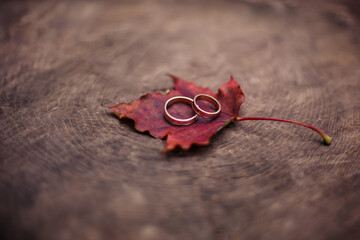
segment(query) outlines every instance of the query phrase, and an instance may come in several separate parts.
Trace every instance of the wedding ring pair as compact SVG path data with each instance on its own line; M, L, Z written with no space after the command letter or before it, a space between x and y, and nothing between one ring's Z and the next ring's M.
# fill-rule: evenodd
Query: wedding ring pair
M196 121L199 115L206 118L215 118L219 115L221 110L221 106L219 102L213 97L209 95L205 94L198 94L193 99L183 96L179 96L173 97L166 101L164 108L165 116L166 120L176 125L189 125ZM174 117L168 112L168 108L175 103L184 103L189 105L192 106L193 110L195 111L195 115L189 118L183 119ZM206 111L201 108L198 104L197 100L204 100L210 103L214 106L216 110L213 112Z

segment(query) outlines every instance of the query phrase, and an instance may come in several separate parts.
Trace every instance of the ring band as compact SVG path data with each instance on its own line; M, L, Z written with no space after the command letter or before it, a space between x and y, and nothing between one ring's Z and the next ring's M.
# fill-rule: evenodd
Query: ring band
M203 117L208 118L214 118L218 116L220 114L221 110L221 106L219 102L213 97L209 95L205 94L199 94L195 96L193 100L192 106L195 112ZM204 100L212 104L216 109L216 111L214 112L209 112L202 109L201 109L197 103L197 100Z
M182 96L175 96L177 97L173 97L167 100L164 106L165 116L166 120L176 125L187 125L191 124L197 120L198 116L197 114L189 118L183 119L178 118L174 117L168 112L167 108L176 103L184 103L189 105L192 106L193 102L194 101L190 98Z

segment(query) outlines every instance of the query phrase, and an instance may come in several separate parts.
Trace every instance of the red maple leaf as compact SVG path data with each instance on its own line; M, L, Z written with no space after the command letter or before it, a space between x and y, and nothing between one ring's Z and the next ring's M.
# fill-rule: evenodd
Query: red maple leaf
M174 80L174 89L165 95L158 93L147 94L132 102L130 104L122 103L109 108L120 118L129 118L135 120L135 127L138 131L143 132L148 131L153 137L162 139L166 137L166 144L165 151L172 150L178 146L183 149L189 149L193 144L200 145L207 145L210 141L211 136L221 129L234 119L239 121L248 120L262 120L277 121L297 124L314 130L322 136L326 144L330 144L333 139L319 129L307 124L290 120L272 118L252 117L238 117L241 104L245 101L245 96L239 84L231 77L230 81L222 85L219 89L218 93L214 94L209 88L198 87L193 83L188 82L172 75L168 75ZM167 100L175 96L185 96L193 99L197 94L207 94L216 98L221 105L221 114L214 119L204 118L200 117L195 123L185 126L180 126L174 125L165 120L164 115L164 106ZM172 106L168 110L174 117L187 118L194 113L190 106L184 106L180 103ZM203 103L202 102L201 108L210 106Z
M134 120L136 129L141 132L148 131L153 137L162 139L166 137L166 144L165 151L172 150L178 146L183 149L189 149L193 144L200 145L207 145L210 141L211 136L221 129L238 116L241 104L245 101L245 96L239 84L235 81L233 77L226 83L221 86L217 94L215 94L208 88L199 87L194 84L181 79L172 75L168 75L174 80L174 89L165 95L158 93L147 94L132 102L130 104L122 103L109 108L120 118L129 118ZM164 105L167 100L175 96L185 96L191 98L200 93L210 95L216 98L221 105L222 109L220 115L214 119L203 118L201 117L193 124L185 126L177 126L170 123L164 118ZM193 114L190 106L180 106L183 104L174 104L169 110L173 116L189 117L189 113Z

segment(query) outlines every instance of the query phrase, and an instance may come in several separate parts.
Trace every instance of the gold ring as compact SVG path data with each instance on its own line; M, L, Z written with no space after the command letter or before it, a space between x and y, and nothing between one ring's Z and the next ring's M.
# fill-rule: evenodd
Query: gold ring
M191 106L193 104L193 100L190 98L182 96L175 96L177 97L173 97L167 100L164 106L165 116L166 120L176 125L187 125L191 124L197 120L198 116L197 114L189 118L183 119L178 118L174 117L169 113L167 109L172 105L176 103L183 103L187 104Z
M206 118L214 118L218 116L220 114L221 110L221 106L219 102L213 97L209 95L205 94L199 94L195 96L192 103L192 106L195 112L201 116L205 117ZM216 111L214 112L204 111L206 110L201 109L197 103L197 100L204 100L212 104L216 109Z

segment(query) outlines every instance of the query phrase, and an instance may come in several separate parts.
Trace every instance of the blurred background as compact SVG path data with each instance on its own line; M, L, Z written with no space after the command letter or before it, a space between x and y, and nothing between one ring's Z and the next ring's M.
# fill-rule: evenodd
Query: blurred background
M169 0L97 1L74 0L70 1L15 1L0 2L0 239L138 239L142 240L177 239L360 239L360 233L360 106L360 43L359 38L360 2L356 0L301 1L297 0L223 0L173 1ZM232 123L213 137L210 145L163 154L164 141L136 131L131 121L116 119L102 104L110 106L123 102L129 103L144 94L172 89L172 82L165 73L171 73L203 87L210 87L214 92L233 75L247 96L238 116L274 117L306 122L323 130L333 138L332 146L323 145L319 136L307 129L289 124L253 121Z

